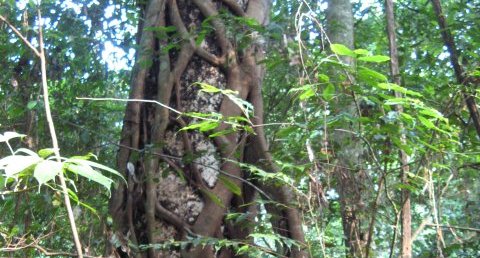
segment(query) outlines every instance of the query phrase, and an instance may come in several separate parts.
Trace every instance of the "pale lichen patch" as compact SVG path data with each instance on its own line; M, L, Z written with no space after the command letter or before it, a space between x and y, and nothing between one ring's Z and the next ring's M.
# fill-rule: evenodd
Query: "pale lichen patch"
M204 135L200 133L193 133L190 135L194 150L196 155L200 155L194 160L194 164L199 172L201 173L202 179L206 182L208 186L212 188L216 183L221 164L220 163L219 158L216 153L216 148L212 141Z
M178 216L184 220L190 222L194 222L196 218L199 214L203 208L203 203L201 199L197 196L191 187L187 185L185 181L182 180L174 174L171 174L166 177L161 179L157 186L157 199L159 203L164 207Z

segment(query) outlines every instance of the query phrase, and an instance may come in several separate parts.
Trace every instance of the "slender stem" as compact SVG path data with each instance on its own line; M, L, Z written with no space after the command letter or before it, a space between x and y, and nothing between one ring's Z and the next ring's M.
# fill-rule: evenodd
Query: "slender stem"
M46 71L46 62L43 39L42 28L42 22L41 13L38 9L39 29L39 48L40 46L39 56L41 64L41 74L43 94L44 99L46 116L52 141L54 152L58 163L61 163L61 158L59 150L58 140L56 134L51 112L49 101L49 94L47 82ZM64 197L65 204L67 211L74 240L77 251L78 257L83 258L82 249L73 213L64 176L62 171L58 174Z
M33 51L35 55L40 56L41 53L28 41L28 39L23 36L20 31L13 26L4 16L0 15L0 20L1 20L6 23L19 38Z

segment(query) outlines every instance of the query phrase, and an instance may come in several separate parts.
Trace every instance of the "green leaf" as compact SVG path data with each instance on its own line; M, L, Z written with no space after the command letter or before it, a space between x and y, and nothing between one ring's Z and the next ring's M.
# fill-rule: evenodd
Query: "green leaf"
M91 167L87 165L79 163L75 164L71 163L66 163L66 169L70 171L102 185L103 186L110 192L110 188L112 183L113 183L113 180L109 178L104 176L100 173L95 170Z
M220 198L216 195L210 191L202 189L201 190L202 192L217 205L222 208L225 208L225 206Z
M392 98L387 100L383 103L386 105L407 105L411 104L411 99L407 98Z
M365 49L355 49L354 52L356 55L367 55L371 53L367 50Z
M408 90L405 88L393 83L378 83L377 86L378 88L386 90L393 90L401 93L410 95L420 97L423 95L419 93L411 90Z
M27 108L30 110L34 109L37 105L38 102L36 101L29 101L27 105Z
M437 129L437 128L434 124L433 122L432 122L428 119L424 117L420 116L418 116L419 121L427 128L430 129Z
M397 187L395 188L400 189L404 189L409 191L413 193L414 193L418 190L416 188L408 184L398 183L394 185Z
M197 129L202 132L204 132L212 130L216 128L220 125L220 122L218 121L210 121L206 120L208 121L202 121L202 122L189 125L180 129L180 131L190 130L194 130Z
M51 180L54 180L56 176L60 173L62 173L62 164L58 162L50 160L43 160L35 166L34 172L33 175L38 182L40 186Z
M437 110L432 108L424 107L418 112L421 114L426 115L431 117L436 118L445 122L448 122L448 119L444 117L442 113L441 113Z
M210 138L218 137L221 136L233 133L235 132L235 129L229 128L231 129L222 130L209 135Z
M75 163L81 165L88 166L102 170L113 174L121 178L126 182L122 175L117 171L113 169L98 163L87 160L77 159L71 158L64 162L66 162Z
M240 108L245 116L245 117L249 118L250 117L249 112L253 112L254 108L252 104L249 102L237 96L227 92L228 93L224 93L226 96ZM235 94L237 94L236 92Z
M327 87L323 90L322 95L324 100L326 101L330 101L333 97L335 93L335 86L333 84L329 83L328 83Z
M241 188L230 179L223 175L220 175L218 178L224 185L229 191L238 196L241 196L242 190L241 192Z
M359 61L370 62L380 63L381 62L389 61L391 59L387 56L379 55L375 55L371 56L366 56L358 57L358 59Z
M339 55L355 57L355 55L354 51L353 51L344 45L340 44L332 44L330 45L332 52Z
M236 255L238 255L247 254L249 250L249 245L242 245L241 247L236 250Z
M34 165L38 163L43 160L41 158L35 155L35 156L12 155L4 158L0 160L0 170L4 170L5 176L8 178L15 178L19 175L18 174L26 170Z
M357 78L363 81L368 83L373 84L380 82L385 82L388 80L386 76L380 73L365 67L359 66L358 69L357 74Z
M21 134L19 134L15 132L6 132L2 135L1 133L0 136L0 142L5 142L11 140L9 139L25 137L27 135Z
M319 81L325 83L330 81L330 80L329 76L328 76L324 74L318 74L318 76L317 76Z
M46 158L51 155L54 154L54 149L52 148L45 148L47 149L42 149L38 151L38 155L42 158Z
M208 93L218 93L222 91L222 90L214 86L208 84L202 83L195 83L201 87L200 91L202 91Z
M315 95L315 92L311 87L306 90L300 95L299 94L299 99L301 100L305 100L310 98L311 97Z

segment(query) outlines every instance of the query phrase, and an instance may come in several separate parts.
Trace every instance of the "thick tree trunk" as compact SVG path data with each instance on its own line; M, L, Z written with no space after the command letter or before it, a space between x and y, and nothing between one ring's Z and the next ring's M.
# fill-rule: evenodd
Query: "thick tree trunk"
M364 206L361 195L364 172L362 168L362 161L363 149L360 140L352 134L339 131L335 131L333 138L336 148L335 154L337 159L337 165L335 169L335 173L340 200L342 221L346 247L349 251L349 256L358 257L365 257L366 233L362 232L361 223L361 216ZM352 7L349 0L329 0L326 13L327 21L327 33L331 43L343 44L353 50L354 47L353 18ZM340 112L347 112L354 116L358 116L358 109L354 100L348 101L338 106L345 106ZM343 58L343 62L352 64L351 58ZM344 128L350 131L357 131L359 128ZM336 75L340 75L339 71ZM352 92L353 99L355 97Z
M212 246L162 249L149 248L147 254L134 250L126 244L128 240L135 244L162 244L169 240L187 240L187 236L194 237L234 238L248 236L249 230L241 231L238 227L224 222L224 217L228 210L243 210L237 206L248 203L253 197L252 189L243 191L242 196L235 196L224 183L228 181L243 189L242 171L238 165L246 155L249 162L271 168L269 155L262 127L255 127L256 134L247 137L246 132L237 130L225 135L211 138L207 134L197 131L179 131L187 125L203 120L178 113L196 112L205 114L220 113L224 118L215 132L232 128L225 122L228 117L242 116L243 112L233 101L221 94L211 94L200 91L194 83L198 82L238 92L238 97L253 103L255 112L252 122L257 125L263 123L261 89L263 70L257 63L261 60L263 50L258 36L250 31L251 46L238 50L235 38L247 37L245 25L237 26L237 32L225 24L234 20L229 15L254 19L261 25L267 24L270 4L268 0L224 0L220 1L204 0L150 0L143 8L143 21L139 29L139 51L132 78L130 99L146 99L155 100L176 110L175 112L162 106L138 102L128 102L117 160L118 169L125 172L129 185L120 185L113 194L110 209L116 227L110 235L111 242L116 242L115 249L109 249L110 254L118 252L144 257L215 257ZM297 210L284 208L279 211L287 217L287 235L297 241L304 242ZM278 201L290 205L291 199L286 189L276 190L265 187L266 191ZM222 250L220 257L232 257L231 250ZM291 256L302 257L303 253L294 249ZM230 10L230 14L219 14L220 9ZM206 32L205 39L200 36Z
M395 22L393 0L386 0L385 5L387 25L387 34L389 42L391 75L395 84L400 85L401 83L399 65L397 49L395 27ZM406 258L412 257L411 230L411 218L410 195L410 191L407 189L402 189L401 229L402 234L401 249L401 257ZM399 150L400 162L402 166L401 173L401 179L402 183L408 185L408 178L409 168L408 161L409 157L405 151ZM401 133L400 138L401 144L406 144L406 137L403 131L405 129L401 123L399 126ZM402 113L404 107L398 104L395 108L397 112ZM403 97L401 93L395 91L395 97Z

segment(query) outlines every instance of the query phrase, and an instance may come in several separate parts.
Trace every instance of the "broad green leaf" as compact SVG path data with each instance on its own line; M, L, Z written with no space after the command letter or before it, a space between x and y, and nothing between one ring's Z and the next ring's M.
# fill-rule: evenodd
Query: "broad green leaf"
M0 134L0 142L5 142L9 140L15 138L19 138L27 136L23 134L19 134L15 132L5 132L4 134Z
M229 191L238 196L241 196L242 190L241 192L241 188L230 179L223 175L220 175L218 178L224 185Z
M358 67L357 78L361 80L368 83L373 84L380 82L385 82L388 80L386 76L380 73L365 67L360 66Z
M27 105L27 108L30 110L34 109L37 105L38 102L36 101L29 101Z
M208 84L202 83L195 83L201 87L201 88L200 92L201 91L209 93L217 93L221 92L221 89L218 88L214 86Z
M216 128L220 125L220 122L218 121L210 121L206 120L208 121L202 121L202 122L189 125L180 129L180 131L190 130L194 130L197 129L202 132L204 132L212 130Z
M50 160L43 160L35 166L34 172L33 175L38 182L40 186L51 180L54 180L56 176L60 173L62 173L62 164L58 162Z
M42 160L40 157L36 156L11 155L0 160L0 170L4 170L5 176L8 178L16 178L18 175L20 173L36 164Z
M247 254L249 251L249 247L250 249L249 245L242 245L241 247L236 250L236 255L238 255Z
M448 119L444 117L442 113L441 113L437 110L432 108L424 107L418 112L421 114L429 116L435 118L439 119L445 122L448 122Z
M370 53L368 50L364 49L355 49L354 52L355 54L360 55L369 55Z
M391 59L387 56L379 55L375 55L371 56L366 56L358 57L358 59L359 61L370 62L380 63L381 62L389 61Z
M322 95L323 99L326 101L330 101L333 97L335 93L335 87L332 83L328 83L327 87L323 90Z
M354 51L353 51L344 45L340 44L332 44L330 45L332 52L339 55L355 57L355 55Z
M80 165L88 166L99 169L105 171L109 172L121 178L126 182L122 175L117 171L104 165L94 162L87 160L77 159L73 159L71 158L66 161L67 162L76 163Z
M237 96L230 93L225 93L226 96L240 108L245 116L245 117L249 118L250 117L249 113L252 112L253 112L254 108L252 104L249 102L245 100L244 100Z
M392 98L387 100L383 103L386 105L404 105L409 104L411 103L409 98Z
M46 158L51 155L54 154L54 149L52 148L45 148L47 149L42 149L38 151L38 155L42 158Z
M16 154L20 153L24 153L30 156L38 157L38 154L34 152L31 150L24 148L20 148L16 150L15 153Z
M306 89L303 93L299 95L299 99L301 100L305 100L310 98L311 97L315 95L315 91L311 88Z
M220 198L216 195L210 191L202 189L200 190L211 200L217 205L222 208L225 208L225 206Z
M324 74L318 74L318 76L317 76L319 81L323 83L329 82L330 80L329 76L328 76Z
M419 93L411 90L409 90L394 83L378 83L377 86L378 88L386 90L393 90L401 93L410 95L420 97L423 95Z
M235 132L235 130L230 128L231 129L223 130L219 131L209 135L210 138L218 137L221 136L233 133Z
M414 118L410 115L403 112L399 115L403 118L403 120L410 123L411 122L413 122Z
M110 193L110 189L112 182L113 184L113 180L107 177L106 177L88 165L77 163L78 164L68 163L66 165L66 169L70 171L100 184L104 186Z

